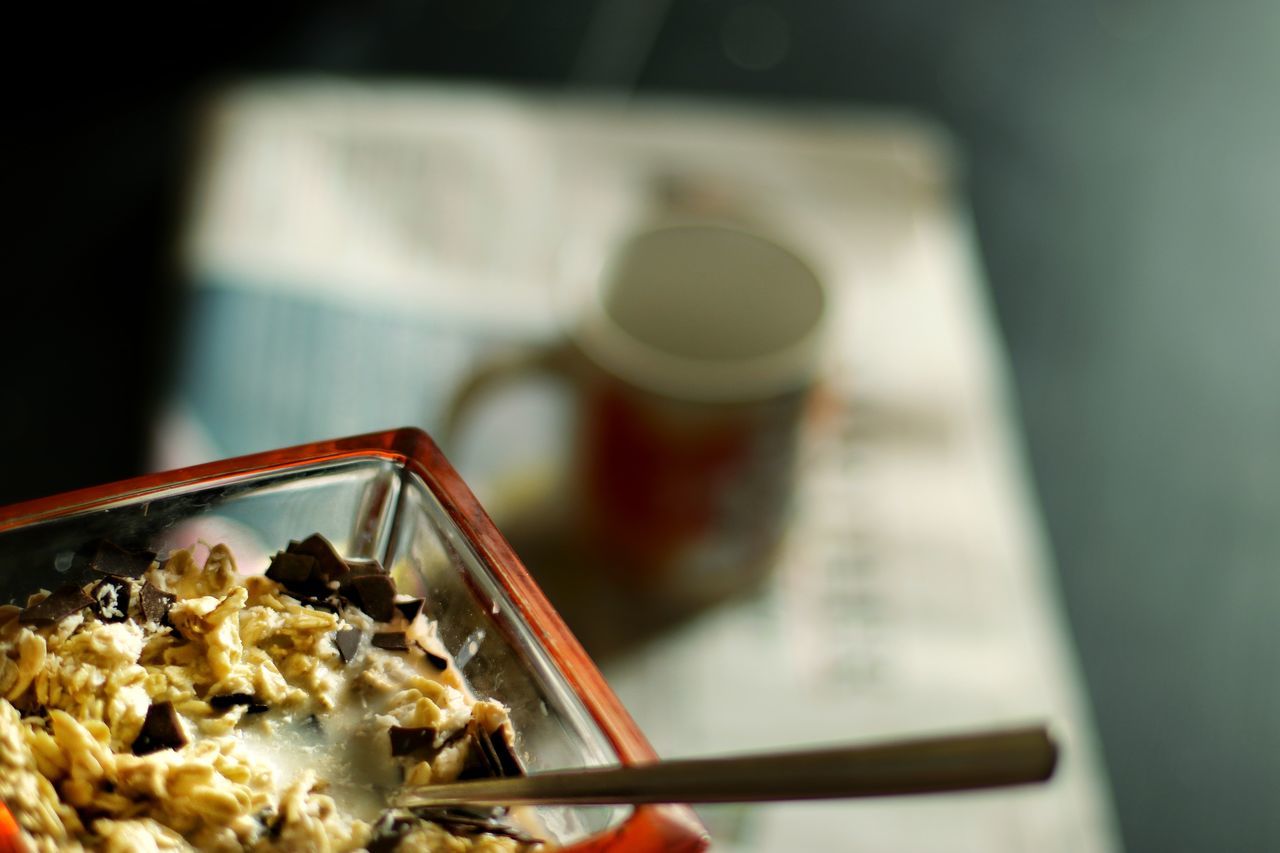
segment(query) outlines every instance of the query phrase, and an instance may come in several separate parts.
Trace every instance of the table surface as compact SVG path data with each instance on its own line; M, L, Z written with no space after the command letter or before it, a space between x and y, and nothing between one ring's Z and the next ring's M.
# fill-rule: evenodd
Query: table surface
M624 233L656 189L673 181L728 194L799 244L832 284L835 312L822 388L804 436L798 501L788 543L766 588L606 661L605 674L663 756L703 755L1048 720L1064 746L1059 773L1045 788L879 801L705 808L702 812L721 850L824 849L1107 851L1117 846L1106 781L1009 402L1006 368L946 139L920 122L872 115L782 115L676 102L620 104L521 97L487 90L346 87L301 82L245 88L217 102L186 250L201 316L155 461L159 467L402 423L439 426L441 403L468 365L495 343L544 340L556 328L548 291L566 242L605 247ZM502 525L556 458L518 446L499 454L474 452L503 438L503 419L489 417L451 454ZM291 392L322 375L341 406ZM544 466L512 475L522 454ZM550 419L544 401L512 401ZM334 352L361 352L359 365L336 362Z

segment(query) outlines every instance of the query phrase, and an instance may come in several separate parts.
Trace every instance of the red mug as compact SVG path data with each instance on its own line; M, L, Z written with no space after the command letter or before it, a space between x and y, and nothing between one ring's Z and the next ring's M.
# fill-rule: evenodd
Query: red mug
M575 547L628 588L677 604L700 605L731 595L764 576L784 535L793 487L797 439L806 399L817 378L828 299L820 278L796 254L769 237L743 227L707 221L680 221L654 225L634 234L612 256L570 280L564 293L565 336L550 347L484 363L460 386L449 409L445 437L453 435L472 404L497 385L537 373L559 376L575 391L577 412L570 451L569 534Z

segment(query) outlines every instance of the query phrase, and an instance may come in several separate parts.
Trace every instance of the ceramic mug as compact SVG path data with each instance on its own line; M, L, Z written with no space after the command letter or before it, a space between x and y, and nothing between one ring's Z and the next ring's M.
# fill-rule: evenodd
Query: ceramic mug
M475 402L497 385L537 372L563 378L574 391L576 411L570 455L568 533L576 547L627 587L671 602L698 605L730 595L764 576L783 537L792 495L797 439L806 399L817 378L828 299L822 281L795 253L765 234L709 220L658 223L635 233L605 261L575 277L564 300L564 337L543 349L483 364L461 385L448 412L447 438Z

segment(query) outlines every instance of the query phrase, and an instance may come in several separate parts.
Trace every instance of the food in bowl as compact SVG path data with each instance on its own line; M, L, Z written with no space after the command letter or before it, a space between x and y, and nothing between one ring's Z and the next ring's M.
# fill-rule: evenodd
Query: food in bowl
M506 707L474 695L423 613L424 600L399 594L390 575L376 560L346 560L318 533L277 553L264 576L241 576L226 545L173 552L163 560L101 541L87 558L96 580L33 595L24 607L0 606L0 794L33 849L369 850L530 851L546 849L528 818L502 811L387 809L386 802L404 786L523 773Z

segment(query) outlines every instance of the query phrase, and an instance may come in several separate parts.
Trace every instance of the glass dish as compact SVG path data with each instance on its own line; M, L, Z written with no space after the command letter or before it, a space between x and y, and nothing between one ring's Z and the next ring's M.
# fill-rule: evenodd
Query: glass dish
M24 603L30 592L88 578L77 553L102 537L129 548L144 547L162 553L197 543L228 542L244 574L262 573L273 553L292 540L320 531L349 558L376 557L392 570L401 591L427 598L427 616L438 622L441 638L477 694L497 699L509 707L521 758L531 772L573 767L642 763L656 758L652 748L464 483L425 432L403 429L279 450L167 472L0 508L0 603ZM704 829L687 806L539 808L539 817L551 838L572 853L705 850L708 842ZM0 807L0 849L8 848L7 813Z

